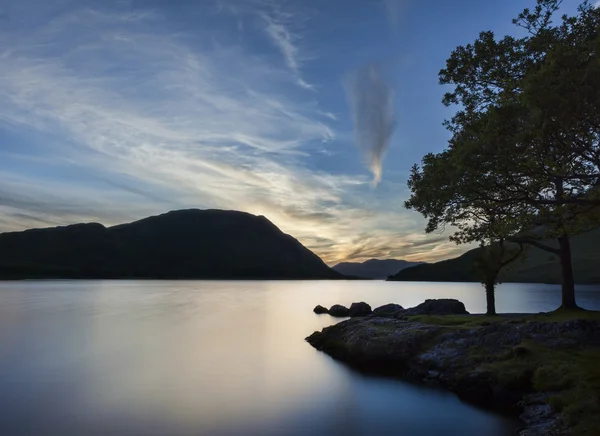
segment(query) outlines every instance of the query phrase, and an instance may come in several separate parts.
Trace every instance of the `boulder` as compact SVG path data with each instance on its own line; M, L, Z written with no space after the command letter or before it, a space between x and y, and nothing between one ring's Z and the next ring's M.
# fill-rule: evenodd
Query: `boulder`
M464 315L468 314L463 303L455 299L429 299L414 308L410 308L403 312L402 315Z
M404 312L405 309L400 305L391 303L379 307L373 310L373 314L374 316L390 318L394 318L398 315Z
M380 372L397 371L417 356L420 349L441 331L442 327L425 325L421 323L401 321L393 319L372 317L362 317L349 319L325 328L319 332L315 332L306 339L313 347L324 352L357 368L376 373Z
M337 304L332 306L331 307L328 312L331 316L338 317L348 317L349 315L349 310L347 307Z
M319 314L323 314L328 313L328 309L320 305L317 305L313 310L314 313Z
M368 315L371 314L372 310L369 304L368 304L364 302L354 302L356 303L352 303L349 309L349 316L352 317L363 317Z

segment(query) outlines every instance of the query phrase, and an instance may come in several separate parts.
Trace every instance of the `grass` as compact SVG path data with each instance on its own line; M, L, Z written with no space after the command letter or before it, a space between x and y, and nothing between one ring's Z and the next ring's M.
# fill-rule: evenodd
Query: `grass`
M587 436L599 435L600 427L600 364L600 349L585 349L581 350L549 348L533 342L525 342L512 349L496 361L482 365L482 369L490 371L501 385L509 387L525 386L529 385L536 392L550 392L549 404L562 416L565 423L574 429L576 435Z
M563 322L582 319L600 321L600 311L574 310L559 309L552 312L533 314L516 314L491 316L475 314L465 315L420 315L406 316L407 320L433 325L446 326L457 326L474 327L487 325L497 322L506 322L517 323L533 321L542 322Z
M525 318L542 322L563 322L582 319L600 321L600 311L579 310L559 309L552 312L542 313L528 316Z
M497 355L487 355L476 349L471 350L471 356L480 369L491 373L499 384L509 389L519 389L550 393L549 403L562 417L565 423L574 429L576 435L585 436L597 436L600 432L600 348L592 347L581 344L573 348L552 348L530 340ZM416 316L408 317L413 321L448 327L448 329L466 329L498 322L524 323L531 322L562 322L583 319L600 321L600 311L571 311L563 309L544 314L498 316L490 317L482 315Z
M415 322L419 322L425 324L442 326L461 327L475 327L485 325L487 323L505 321L506 319L499 317L490 317L482 315L415 315L411 316L407 316L406 319Z

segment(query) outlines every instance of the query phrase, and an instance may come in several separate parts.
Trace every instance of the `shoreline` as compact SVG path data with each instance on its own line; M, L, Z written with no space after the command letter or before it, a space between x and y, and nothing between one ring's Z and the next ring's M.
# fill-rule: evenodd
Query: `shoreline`
M598 397L600 393L600 369L595 368L600 356L600 312L587 311L569 312L560 311L544 314L509 314L490 317L478 314L454 315L413 315L403 309L395 313L352 318L315 332L306 339L313 347L363 373L397 378L414 383L437 387L453 393L466 403L522 420L524 427L517 433L522 436L559 436L575 434L590 435L597 434L600 412Z

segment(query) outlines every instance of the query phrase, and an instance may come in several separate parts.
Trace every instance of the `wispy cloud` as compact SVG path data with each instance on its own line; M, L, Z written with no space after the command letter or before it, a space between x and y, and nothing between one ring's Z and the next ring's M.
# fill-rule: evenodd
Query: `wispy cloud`
M401 9L403 4L407 0L382 0L386 13L388 19L394 33L398 31Z
M421 223L410 219L399 221L396 214L374 208L366 201L357 201L368 188L368 179L354 174L330 173L311 164L310 150L325 142L337 140L336 115L317 104L318 93L298 93L297 85L313 89L303 78L298 36L290 30L291 15L261 8L263 29L285 58L285 65L280 67L271 59L256 55L245 45L196 26L193 34L169 26L162 14L147 10L99 8L98 3L81 2L76 9L41 10L34 17L36 8L21 11L32 23L0 30L0 36L12 44L0 47L0 128L22 134L16 151L0 150L0 155L23 164L0 172L0 231L85 221L115 224L176 208L211 207L243 210L266 216L332 263L350 257L415 255ZM41 165L45 159L66 170L57 176L22 170L29 165ZM230 17L236 29L239 17ZM421 258L433 258L423 249ZM75 170L84 176L69 176ZM10 23L21 22L17 15Z
M273 45L280 53L295 83L302 88L309 90L315 90L315 86L304 79L302 69L302 65L307 59L301 48L302 33L299 29L306 18L298 12L292 12L289 8L290 4L284 1L262 0L218 0L217 5L219 11L225 11L236 17L238 24L238 29L243 29L243 17L258 17L260 22L259 27ZM287 11L283 6L288 6Z
M346 86L351 111L355 127L356 143L363 153L370 169L373 174L373 181L376 186L381 181L383 160L395 127L394 109L393 105L394 95L392 88L384 79L381 68L378 64L370 63L354 71L347 77Z
M314 86L306 82L302 77L300 69L299 50L296 44L298 39L289 30L280 17L272 16L262 12L260 15L266 24L265 31L275 45L279 48L285 60L286 65L293 73L296 77L298 85L306 89L314 89Z

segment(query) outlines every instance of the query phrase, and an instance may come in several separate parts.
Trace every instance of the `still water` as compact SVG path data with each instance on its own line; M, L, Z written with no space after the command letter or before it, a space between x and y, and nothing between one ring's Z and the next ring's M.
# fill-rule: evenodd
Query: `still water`
M360 375L312 348L303 340L307 335L337 321L331 317L312 314L313 306L366 301L374 307L391 302L412 307L427 298L459 298L472 313L485 311L484 290L477 284L408 283L365 281L262 282L174 281L24 281L0 283L0 435L303 435L506 435L515 433L515 422L465 405L449 394L396 381ZM509 284L501 286L497 294L497 307L500 312L534 312L552 310L560 303L559 290L556 286ZM586 308L600 309L600 290L582 287L578 291L579 303Z

